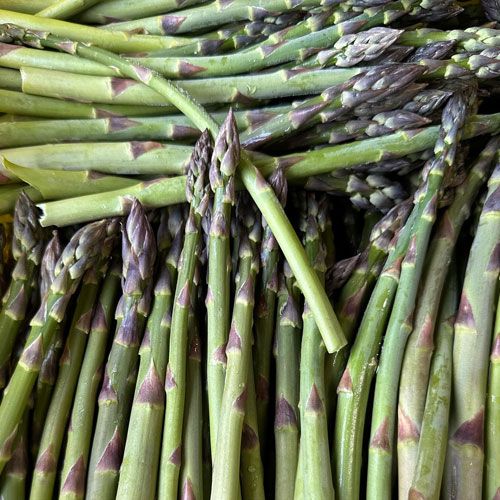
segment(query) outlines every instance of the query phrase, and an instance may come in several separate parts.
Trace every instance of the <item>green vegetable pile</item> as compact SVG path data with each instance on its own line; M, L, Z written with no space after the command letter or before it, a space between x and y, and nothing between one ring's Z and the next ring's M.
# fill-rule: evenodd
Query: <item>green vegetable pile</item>
M500 487L500 1L495 0L0 0L0 294L0 500L36 499L283 500L498 499Z

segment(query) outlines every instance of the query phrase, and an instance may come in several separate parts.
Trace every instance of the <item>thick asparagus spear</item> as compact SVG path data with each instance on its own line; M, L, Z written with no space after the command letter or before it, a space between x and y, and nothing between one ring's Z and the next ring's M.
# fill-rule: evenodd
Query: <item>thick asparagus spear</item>
M235 182L234 177L239 160L240 149L238 133L231 110L220 131L215 143L209 174L211 187L214 193L214 197L208 243L208 284L206 301L207 315L207 385L209 409L211 450L215 457L217 434L219 426L219 417L225 378L225 359L224 350L228 339L230 316L230 283L231 271L230 248L231 207L234 203L235 191Z
M55 2L36 13L37 16L55 19L68 19L102 1L103 0L56 0Z
M465 180L457 189L454 202L443 215L430 245L422 278L412 331L405 350L400 380L398 412L398 486L401 497L407 496L410 487L416 465L420 431L424 414L425 399L428 391L429 370L433 348L433 332L438 312L439 302L447 271L460 230L469 215L471 208L479 190L487 178L500 143L500 137L491 139Z
M494 498L498 492L500 487L500 440L498 435L499 431L500 407L499 403L500 401L499 352L500 336L500 306L497 305L496 317L490 361L489 376L486 409L485 440L485 461L484 476L485 480L484 485L486 498Z
M102 245L107 238L113 238L116 231L116 220L96 222L85 226L76 232L66 247L56 267L55 279L43 300L38 312L32 320L28 337L22 354L9 383L4 393L4 397L0 405L0 419L3 424L0 430L0 469L3 469L11 454L10 446L38 375L42 361L52 341L57 325L63 321L66 308L71 297L75 292L82 277L86 270L95 265L99 258Z
M411 330L411 318L414 311L418 285L422 271L432 228L435 220L440 191L444 176L454 174L456 152L459 147L464 123L467 115L475 104L476 89L474 84L464 83L464 87L451 97L443 110L440 134L434 149L435 155L425 167L423 185L414 198L415 207L420 213L420 217L411 230L410 245L401 265L401 273L392 311L386 331L377 374L372 416L368 465L367 494L368 498L387 498L390 493L392 485L392 462L394 450L394 434L396 426L398 389L400 373L406 342Z
M99 407L88 471L89 472L86 495L102 499L115 497L118 484L118 476L126 439L127 427L135 382L134 374L139 347L150 305L151 281L156 254L155 238L143 208L140 203L134 200L122 235L122 258L123 262L122 279L123 294L116 311L117 325L112 347L107 360L102 387L99 396Z
M89 453L90 452L97 392L102 378L107 341L112 324L115 306L120 286L120 264L117 259L112 265L106 277L96 306L85 353L75 394L66 444L59 497L66 500L84 499Z
M161 442L157 436L161 436L165 406L164 380L166 372L174 288L176 283L178 258L178 236L173 238L168 226L176 224L176 234L180 236L183 225L179 219L180 211L175 208L169 212L163 210L157 235L159 255L158 262L158 277L154 291L154 299L140 351L140 362L134 399L128 426L128 430L118 486L117 496L121 498L155 498Z
M32 479L30 496L33 500L47 498L53 495L58 463L67 422L70 412L84 354L94 309L102 278L108 267L108 261L114 242L110 242L109 248L101 248L101 261L92 269L88 270L84 277L70 328L68 332L54 390L47 413Z
M211 149L208 132L204 132L196 144L190 163L186 188L186 196L190 204L188 219L186 223L183 249L180 257L178 275L174 298L169 348L169 355L165 383L167 399L161 456L158 495L160 499L176 498L178 488L180 466L182 433L185 408L187 354L188 342L188 319L192 299L196 294L196 288L193 282L197 260L200 254L201 236L201 220L207 209L209 202L207 181L208 165Z
M216 454L213 458L213 471L211 497L221 499L234 499L239 495L240 481L240 459L243 423L248 389L247 385L252 359L251 349L255 283L259 265L259 258L256 245L260 238L260 224L255 224L256 218L251 207L246 206L249 200L240 199L239 215L241 235L239 245L239 254L238 273L231 326L226 350L227 362L225 383L220 412L219 427L217 434Z
M437 321L436 344L429 375L429 385L425 403L425 409L422 424L415 469L408 495L408 499L417 498L426 499L439 498L446 454L451 390L453 338L453 325L458 304L458 287L456 271L452 265L448 275L448 281L444 289Z
M277 500L284 500L293 498L299 450L299 372L300 350L300 331L301 321L299 312L300 306L300 294L288 265L284 262L279 286L276 325L276 346L275 350L276 364L276 395L274 428L276 456L276 469L275 496Z
M12 273L12 277L7 291L2 300L2 308L0 312L0 330L2 334L2 340L0 344L0 388L4 388L7 381L9 361L15 342L25 318L32 291L32 282L36 280L43 249L43 231L39 224L37 210L35 206L25 193L21 192L17 201L14 214L12 252L16 263Z
M500 220L498 207L500 175L500 165L498 161L488 184L488 194L485 201L472 247L469 256L459 309L455 323L455 336L453 348L453 364L452 407L448 447L444 480L444 495L462 498L469 496L480 497L482 492L484 452L484 417L488 368L488 357L490 352L494 315L495 294L499 272L498 265L498 255L500 236ZM481 294L477 293L477 283L481 284Z

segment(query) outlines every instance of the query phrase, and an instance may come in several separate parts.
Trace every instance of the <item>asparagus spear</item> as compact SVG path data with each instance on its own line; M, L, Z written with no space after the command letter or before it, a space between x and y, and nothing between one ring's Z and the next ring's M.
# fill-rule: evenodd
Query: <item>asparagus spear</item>
M66 340L63 354L61 358L57 380L47 413L40 444L38 455L34 469L31 487L30 498L41 499L52 496L57 472L57 464L59 460L63 439L84 354L96 300L99 290L101 280L107 269L109 256L113 246L114 242L110 242L108 247L101 248L101 259L93 269L88 270L83 278L80 292Z
M191 205L186 225L183 249L180 257L178 275L174 298L169 349L169 356L165 382L167 399L161 457L158 495L160 499L174 498L177 494L179 477L183 420L185 411L186 373L188 334L187 330L190 305L193 297L196 293L196 288L193 282L197 260L200 253L201 237L201 220L205 213L209 202L208 190L206 178L211 147L208 133L204 132L196 144L190 163L186 188L186 197Z
M458 286L456 272L452 265L448 275L448 281L443 292L437 324L436 339L436 347L430 368L428 392L426 398L415 470L410 489L408 493L408 498L439 498L447 445L449 414L451 391L453 336L453 324L458 304Z
M21 12L29 14L34 14L51 3L52 0L0 0L0 8L7 10Z
M173 290L176 281L179 243L176 238L174 244L168 226L173 223L177 224L177 235L181 233L182 225L179 220L179 211L174 209L170 213L166 211L162 212L157 238L159 254L158 278L154 290L154 300L140 351L140 362L134 400L129 421L127 437L118 486L117 496L127 498L155 498L161 441L158 437L162 431L165 403L164 383L168 357L168 349L173 299Z
M58 327L54 335L54 339L52 343L49 347L46 355L42 362L34 396L34 406L32 416L32 424L30 440L31 453L34 461L38 454L39 445L46 419L47 413L51 400L53 390L56 383L59 361L64 344L63 338L65 333L64 321ZM53 236L45 248L41 263L40 272L40 298L43 299L50 287L54 278L56 264L62 253L62 248L58 233L54 231Z
M2 334L2 341L0 345L0 371L3 375L0 379L2 383L0 389L5 386L9 363L15 342L25 318L32 291L32 283L36 278L43 250L43 231L39 224L37 210L35 206L25 193L21 192L17 201L14 214L12 251L15 263L10 284L3 298L0 314L0 330Z
M208 245L208 284L206 301L207 315L207 383L210 425L211 449L212 453L215 457L217 433L219 426L219 415L224 385L225 369L225 360L224 351L228 336L230 308L230 275L231 265L230 260L229 233L231 225L231 208L234 203L234 176L239 160L240 147L238 134L231 110L222 127L216 140L209 173L211 187L214 194Z
M211 497L221 499L238 498L240 484L240 461L243 425L248 388L248 384L252 354L251 349L255 282L259 265L259 260L256 246L260 238L260 228L251 207L246 206L248 202L240 198L239 212L240 230L238 273L231 326L226 350L227 362L225 383L220 412L219 428L217 434L216 454L213 458L213 471Z
M416 465L420 431L424 415L425 400L428 389L429 371L433 346L432 338L438 311L439 302L447 271L460 230L468 216L478 192L491 170L491 166L500 144L499 137L490 140L465 180L457 189L454 202L443 215L429 248L422 278L413 327L406 346L401 373L399 393L398 414L398 484L400 495L407 496L410 487Z
M122 257L123 261L122 282L123 295L116 312L117 324L114 340L106 364L103 383L99 396L99 407L88 471L89 472L86 496L104 498L115 497L118 484L118 474L122 459L124 444L126 440L127 424L132 400L136 360L150 303L151 280L156 254L155 239L143 208L140 203L134 200L122 235Z
M484 416L486 397L487 373L487 361L491 346L496 286L498 278L498 251L500 235L500 221L498 207L498 201L500 174L500 165L498 161L488 184L488 192L468 259L467 268L459 308L455 324L455 336L453 348L453 362L452 407L447 456L444 479L444 495L460 497L465 494L480 498L482 491L482 476L484 456ZM481 295L476 294L476 285L481 282Z
M317 275L309 266L304 250L273 191L245 153L241 157L239 174L243 184L268 222L293 271L305 297L315 298L310 305L329 352L334 352L346 343L331 305L319 282ZM34 34L18 28L2 26L7 38L35 42L49 47L72 52L95 61L116 66L123 75L146 84L151 89L155 90L163 97L173 102L200 129L207 129L216 137L218 130L218 126L202 107L180 88L147 69L132 65L125 60L103 49L89 47L77 42L69 42L50 35Z
M67 19L85 10L102 1L103 0L56 0L55 2L36 13L37 16L55 19Z
M282 274L279 276L280 282L278 293L277 315L276 322L276 347L275 351L276 363L276 398L274 427L276 456L276 467L275 496L277 500L289 499L293 497L299 449L299 430L298 426L299 412L299 390L300 328L301 324L299 309L300 295L288 265L284 261Z
M86 270L94 265L99 258L102 244L106 238L113 238L116 226L116 220L96 222L85 226L76 232L64 250L56 266L55 279L43 300L38 312L32 320L28 337L22 354L9 383L4 393L4 397L0 405L0 418L3 424L0 430L0 469L3 469L11 454L11 444L39 372L41 363L52 340L58 324L62 322L67 305L71 297L75 293L82 276Z
M300 420L301 430L300 447L301 465L296 476L302 475L303 489L310 498L334 498L334 492L330 464L324 371L326 350L306 300L303 315L303 331L300 364ZM313 194L308 194L307 201L307 211L305 223L305 246L311 263L324 284L325 262L325 248L320 235L318 223L318 203Z
M414 311L418 285L420 280L431 232L436 215L439 192L445 174L453 175L456 152L459 146L466 117L470 109L475 104L476 94L475 85L464 83L464 88L458 90L450 99L443 110L440 134L434 149L435 155L425 167L423 186L415 196L415 208L421 215L411 231L409 248L402 262L400 279L385 336L377 374L372 416L368 465L367 494L368 498L386 498L390 494L392 482L392 465L399 378L407 339L411 331L411 318Z
M500 5L498 4L498 0L481 0L481 4L485 12L487 17L493 21L499 21L499 11Z
M281 254L278 244L265 219L262 218L263 235L260 253L260 272L257 287L257 301L254 330L255 334L254 357L255 386L257 401L258 434L262 443L268 441L269 410L271 367L272 348L274 333L276 310L276 302L278 287L278 263ZM283 168L278 168L270 177L269 182L284 207L286 203L287 195L287 185Z
M120 272L119 261L115 259L104 281L92 320L87 346L80 373L73 403L65 450L59 497L66 500L84 498L89 453L90 451L95 407L98 388L101 382L107 342L120 284Z
M488 388L486 405L485 448L485 457L484 480L485 496L488 498L493 498L500 488L499 445L498 433L499 409L499 361L498 348L500 340L500 307L497 306L496 315L495 328L493 338L490 362Z

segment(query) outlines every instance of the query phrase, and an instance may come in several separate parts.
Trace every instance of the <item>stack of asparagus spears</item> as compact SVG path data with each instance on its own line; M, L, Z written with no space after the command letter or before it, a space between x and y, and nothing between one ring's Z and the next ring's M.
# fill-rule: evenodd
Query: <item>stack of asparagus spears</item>
M500 493L499 273L500 269L500 116L498 105L500 63L500 5L497 0L251 0L0 0L0 293L0 499L135 499L377 499L497 498Z

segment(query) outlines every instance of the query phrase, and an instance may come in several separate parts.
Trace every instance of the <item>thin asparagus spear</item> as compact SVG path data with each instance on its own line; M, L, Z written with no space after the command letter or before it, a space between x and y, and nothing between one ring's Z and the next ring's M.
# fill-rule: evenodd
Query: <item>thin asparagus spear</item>
M53 0L0 0L0 8L7 10L21 12L29 14L34 14L51 3Z
M5 469L0 482L0 497L3 500L16 500L26 498L26 479L28 472L28 454L29 432L29 411L26 409L16 437L15 447L11 458Z
M207 315L207 384L210 426L211 453L215 457L220 408L223 393L225 373L225 356L224 351L228 336L230 308L230 279L231 275L230 246L231 208L234 203L234 176L239 160L240 147L238 134L231 110L222 126L216 140L209 173L211 188L214 193L214 197L208 243L208 265L207 278L208 284L206 301Z
M250 362L247 386L247 393L241 440L241 454L240 467L241 489L242 498L250 500L265 500L264 483L264 469L261 454L261 443L263 442L259 435L254 372L252 364Z
M422 424L415 470L407 498L417 498L426 499L439 498L446 454L451 390L453 338L453 324L458 304L458 286L456 272L452 265L448 275L448 280L443 291L438 319L437 318L436 344L429 375L429 385Z
M42 32L49 32L57 36L68 37L86 43L91 43L95 46L121 53L168 49L181 46L187 44L190 40L176 37L133 34L117 31L111 32L107 30L102 30L94 27L77 24L64 21L42 18L27 14L19 13L2 9L0 12L0 18L3 23L11 23L21 26L26 29L30 29Z
M60 361L60 365L56 383L47 413L39 448L38 456L35 464L31 486L30 496L33 500L51 497L53 493L58 463L67 422L69 416L88 337L95 304L98 294L101 280L106 271L109 257L114 241L106 248L101 249L101 260L96 267L87 271L82 281L82 285L69 330L67 336L63 354Z
M47 413L51 400L53 390L56 383L60 357L64 346L64 336L65 332L64 321L58 327L54 335L54 339L52 343L49 347L46 355L42 362L34 395L34 405L32 415L32 423L30 440L30 444L32 459L35 460L38 454L39 445L46 419ZM58 233L54 231L53 236L45 248L40 267L40 298L43 299L50 287L53 280L57 262L62 254L62 246L61 246Z
M163 210L157 236L159 255L158 277L154 291L154 299L140 351L140 362L134 399L129 421L123 461L121 466L117 494L119 498L142 499L155 498L161 441L158 437L162 432L165 404L164 383L168 358L168 350L173 298L173 289L176 283L178 256L178 241L175 241L173 250L171 252L172 238L168 227L169 223L178 223L178 233L183 226L179 222L178 211L174 210L169 217L169 212Z
M116 231L116 220L98 222L87 225L76 232L66 247L56 267L55 279L43 300L38 312L32 320L28 337L23 352L7 387L4 393L4 397L0 405L0 419L3 424L0 429L0 469L3 469L11 454L11 444L39 372L41 364L48 347L51 343L58 324L62 322L67 305L71 297L75 293L82 276L86 270L94 265L99 257L103 242L108 238L113 238Z
M191 311L189 322L189 341L187 375L186 410L184 417L184 431L182 447L182 462L180 476L180 492L179 496L182 500L203 499L202 445L202 391L201 368L202 347L198 332L198 326L194 315L195 311Z
M275 499L280 500L285 500L293 498L299 448L299 430L298 426L299 410L299 375L300 347L300 331L301 321L299 311L300 296L288 264L284 261L278 294L277 314L276 323L276 347L275 351L276 363L276 401L274 426L276 457Z
M43 247L43 231L38 221L37 209L27 195L21 192L17 201L14 213L12 251L15 263L10 284L2 300L2 307L0 311L0 330L2 334L2 340L0 344L0 371L5 377L0 377L0 390L5 386L9 362L15 342L25 318L30 301L32 291L32 283L36 278L42 255Z
M500 399L499 355L500 335L500 306L497 304L495 327L493 338L490 362L488 388L486 405L485 446L484 486L486 498L494 498L500 487L500 454L499 428L498 424L500 416L500 407L499 403Z
M78 18L80 22L87 24L104 24L116 20L134 19L140 17L153 15L177 10L182 7L183 8L205 2L207 0L150 0L129 2L129 0L107 0L107 1L93 6L81 14Z
M185 410L186 372L188 337L187 327L191 300L196 294L196 288L193 282L197 260L200 252L201 238L201 220L208 206L209 200L206 179L211 148L209 134L205 131L196 144L190 163L186 188L186 197L191 205L185 230L184 244L179 263L179 268L174 300L169 347L169 356L165 382L167 399L161 456L158 495L160 500L175 498L178 490L183 424Z
M459 309L455 323L455 336L453 350L452 408L447 455L444 478L444 495L462 498L466 495L480 498L482 491L484 452L484 421L488 368L488 358L491 348L492 333L494 317L495 293L498 281L498 255L500 236L500 220L498 206L500 175L500 165L498 161L488 184L488 194L486 198L469 256ZM477 294L477 287L480 282L481 294Z
M303 334L301 347L300 398L301 428L300 449L299 453L302 457L302 465L300 472L303 478L303 488L309 498L334 498L334 492L330 462L324 374L324 365L326 350L306 300L303 315ZM307 211L305 225L305 245L311 263L324 284L325 262L325 248L319 231L318 220L318 203L313 194L307 197Z
M104 0L56 0L55 2L36 13L37 16L55 19L68 19L102 1Z
M86 496L104 499L115 497L118 484L118 476L123 454L123 448L126 440L127 426L132 400L135 382L134 373L139 348L150 304L151 280L156 254L155 238L143 208L140 203L134 200L122 235L122 258L123 262L122 281L123 296L116 310L117 325L115 335L105 368L104 378L98 401L99 407L89 465L89 473L86 492Z
M434 149L435 155L426 166L424 181L421 189L416 193L414 201L416 209L422 214L411 230L410 245L401 265L401 273L392 311L386 331L377 374L372 416L368 465L367 498L386 498L390 495L392 484L392 465L397 412L398 387L405 346L412 327L411 320L415 306L416 297L432 228L435 220L440 188L445 174L453 175L456 152L459 146L466 117L475 102L476 96L475 85L464 83L464 88L458 90L450 99L443 110L440 135Z
M120 270L119 261L114 261L105 279L102 288L93 317L86 350L81 369L72 409L64 458L59 498L67 500L84 499L89 454L90 450L97 393L102 377L107 341L112 324L115 306L120 286Z
M213 471L211 497L223 500L238 498L240 485L240 464L242 433L246 402L248 394L248 380L252 358L251 350L255 281L259 266L256 245L260 239L260 229L251 207L246 206L248 202L243 197L240 201L239 213L240 231L238 274L230 333L226 349L227 362L225 383L220 413L219 428L217 434L216 454L213 458Z
M433 333L438 312L439 302L447 271L460 230L468 216L479 190L487 178L500 143L499 137L490 140L465 180L457 189L454 202L443 215L429 248L422 278L412 331L406 346L401 373L398 408L398 486L400 495L404 497L408 495L416 465L420 431L424 415L425 399L428 391L429 371L433 347Z

